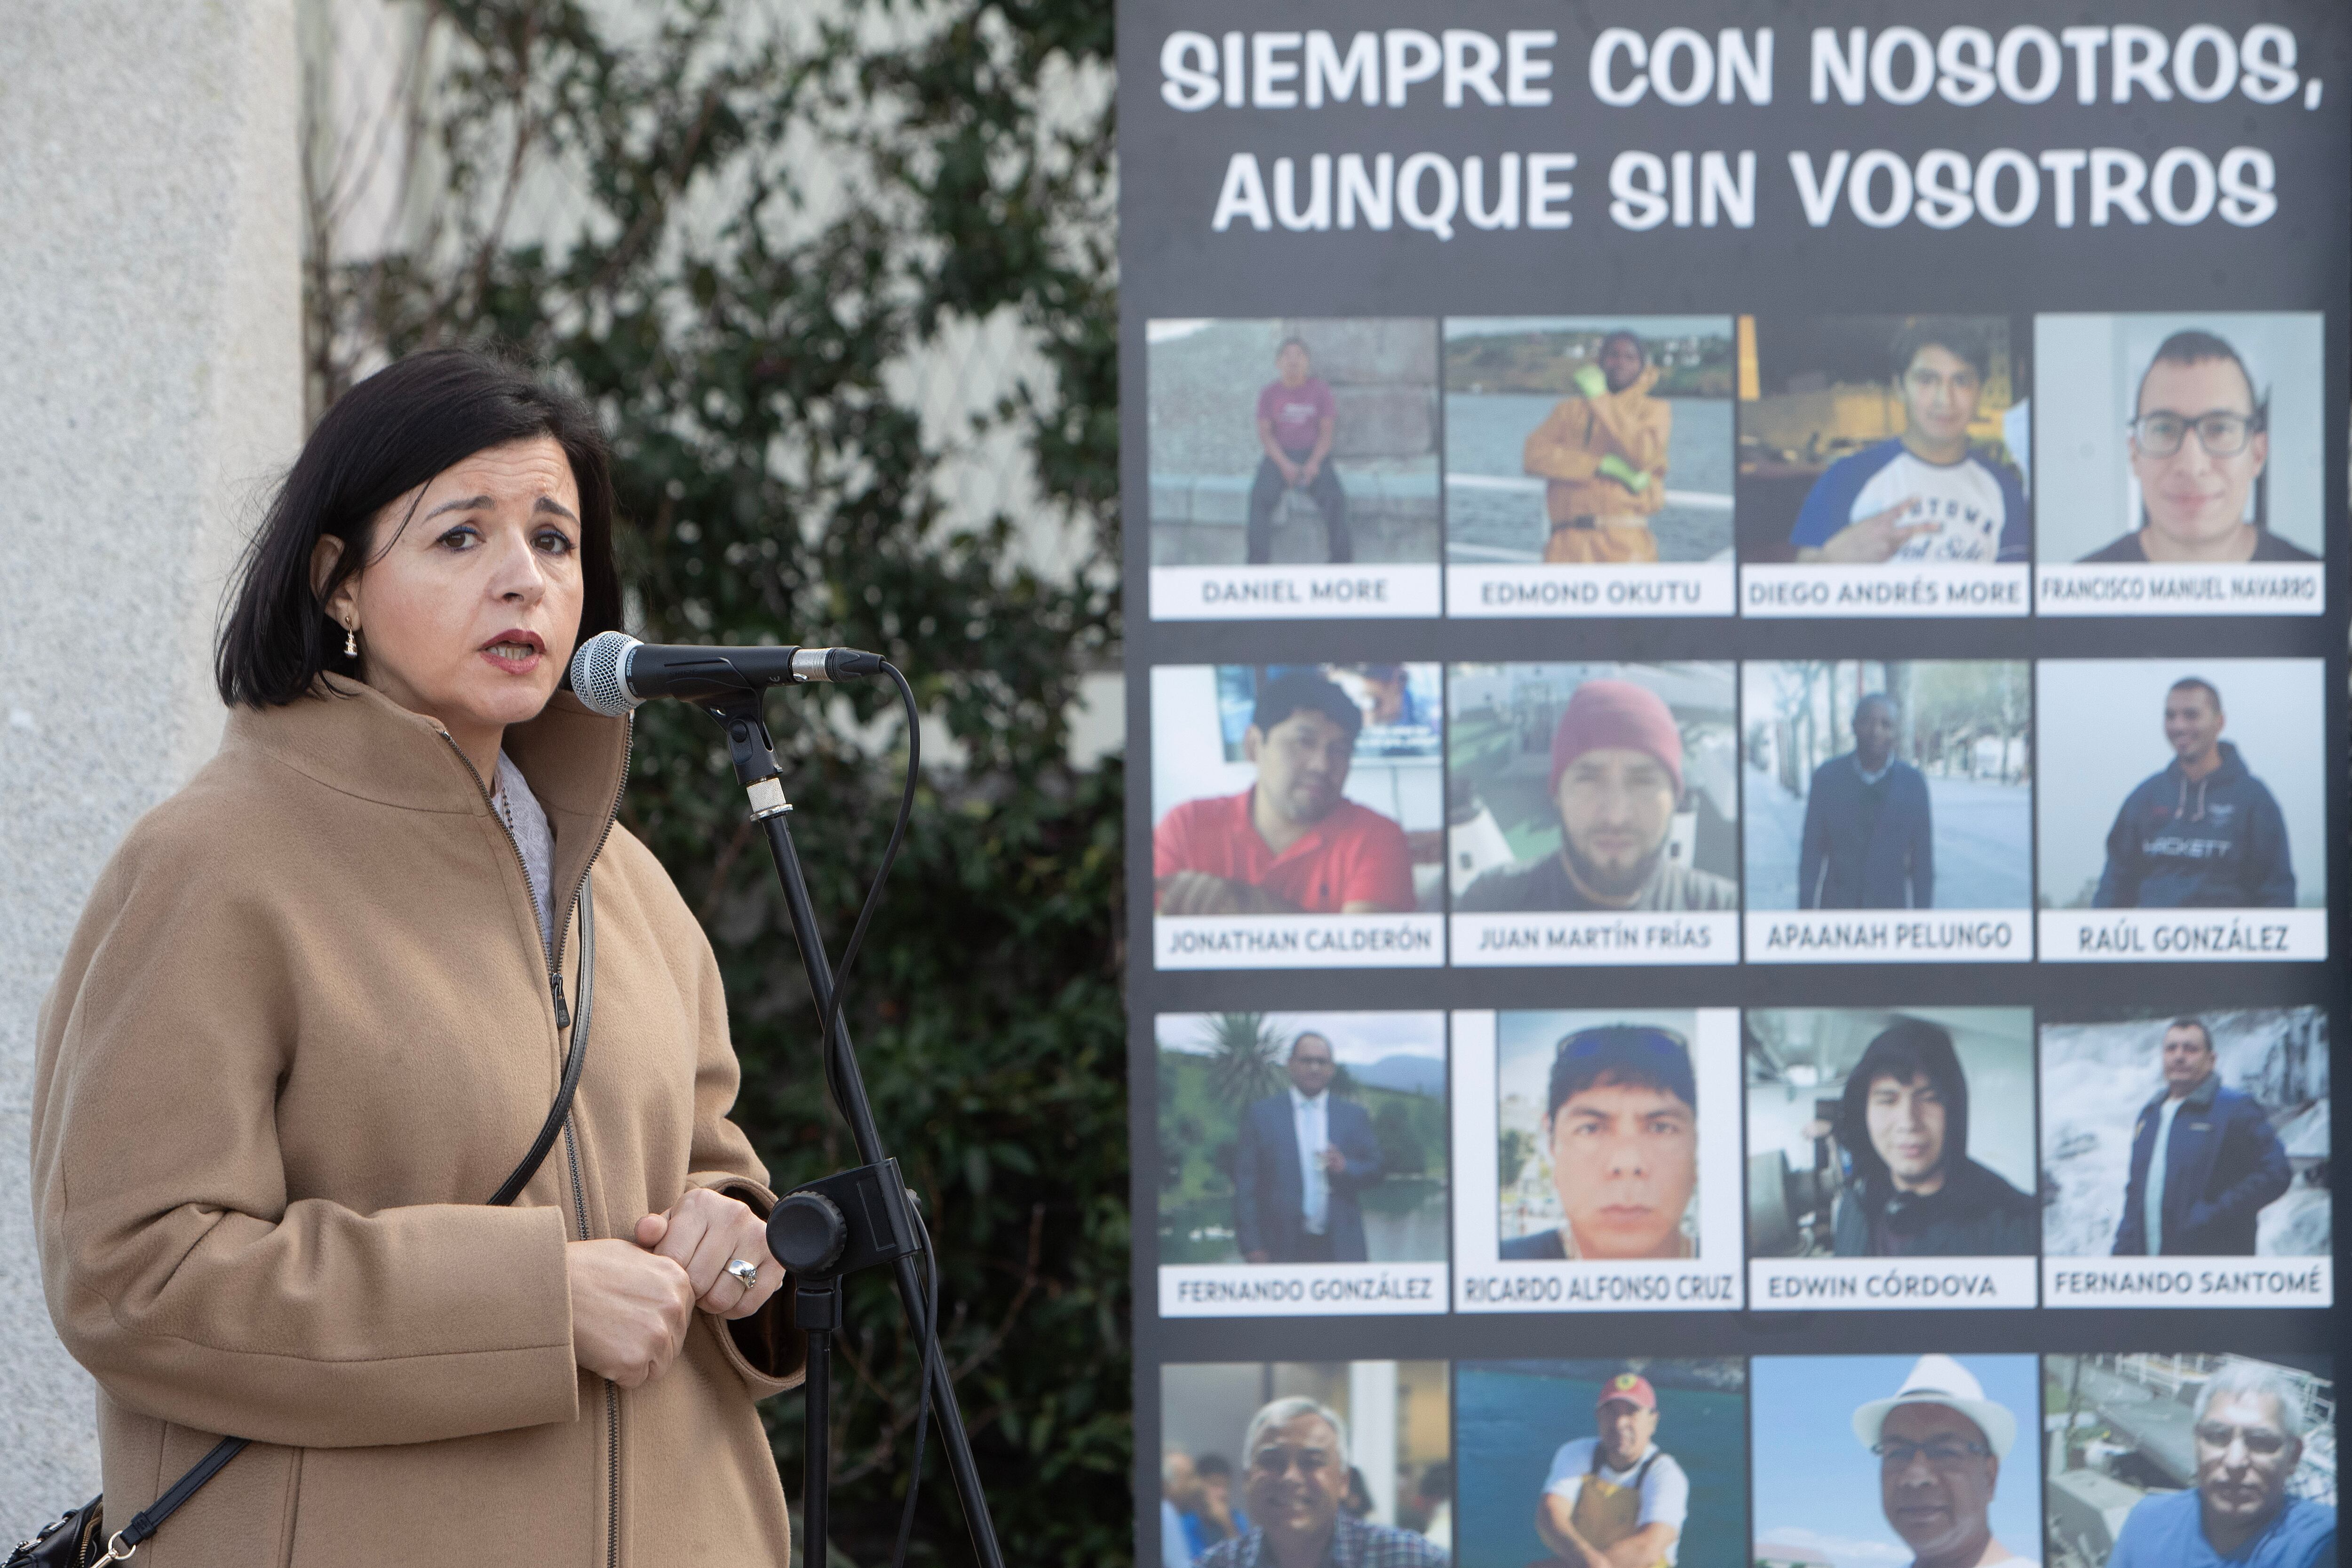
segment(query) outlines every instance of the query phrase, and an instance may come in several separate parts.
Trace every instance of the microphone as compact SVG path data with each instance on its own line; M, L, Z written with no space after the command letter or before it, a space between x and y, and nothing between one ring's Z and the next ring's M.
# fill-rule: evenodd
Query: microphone
M651 698L665 697L698 701L782 685L859 679L881 672L884 660L877 654L844 647L745 647L646 644L619 631L605 631L589 639L577 649L569 668L570 686L585 707L606 717L620 717Z

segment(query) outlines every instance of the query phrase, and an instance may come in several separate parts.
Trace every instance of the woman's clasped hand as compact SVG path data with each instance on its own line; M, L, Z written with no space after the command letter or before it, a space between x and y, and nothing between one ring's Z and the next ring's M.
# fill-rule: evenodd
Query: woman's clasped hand
M728 1321L750 1316L766 1304L782 1281L783 1271L768 1252L763 1220L742 1202L712 1189L691 1189L665 1214L644 1215L636 1224L634 1241L619 1239L572 1242L565 1247L575 1356L578 1365L627 1389L658 1377L682 1348L697 1308ZM757 1267L757 1283L747 1283L727 1269L737 1259Z

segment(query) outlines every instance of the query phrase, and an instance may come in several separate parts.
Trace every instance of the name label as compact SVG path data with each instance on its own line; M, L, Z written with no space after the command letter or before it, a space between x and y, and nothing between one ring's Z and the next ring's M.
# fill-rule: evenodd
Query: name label
M2036 568L2036 612L2042 616L2122 616L2320 615L2325 609L2325 565L2320 563L2250 563L2234 565L2186 565L2147 563L2046 565Z
M2029 613L2029 567L2023 563L1947 563L1891 562L1874 565L1815 564L1755 564L1740 567L1740 614L1750 618L1867 618L2022 616Z
M1735 614L1735 568L1728 561L1682 563L1600 564L1449 564L1446 573L1447 615L1458 618L1549 617L1726 616Z
M2327 911L2315 909L2043 910L2040 916L2040 951L2045 963L2315 961L2327 958Z
M2036 1258L1998 1258L1752 1259L1749 1264L1750 1300L1758 1310L2030 1309L2036 1305Z
M1363 563L1344 565L1154 566L1149 575L1150 615L1154 620L1224 620L1432 617L1441 615L1441 569L1435 564Z
M1738 1272L1700 1259L1670 1260L1504 1261L1465 1268L1456 1274L1454 1310L1464 1312L1549 1312L1736 1310L1743 1305Z
M2046 1258L2042 1263L2044 1305L2054 1308L2274 1307L2286 1308L2330 1307L2333 1303L2333 1261L2326 1257L2277 1258L2163 1257L2152 1258Z
M2031 910L1903 910L1749 911L1745 915L1747 961L1758 963L1974 963L2024 962L2032 958Z
M1158 1269L1160 1313L1163 1318L1440 1314L1446 1310L1446 1264L1440 1262L1374 1264L1163 1265Z
M1614 964L1727 964L1738 963L1738 916L1732 912L1678 913L1630 911L1620 914L1570 912L1523 915L1465 914L1451 917L1453 962L1459 968Z
M1440 967L1445 963L1444 916L1419 913L1398 915L1284 915L1155 917L1154 923L1155 966L1161 970L1226 969Z

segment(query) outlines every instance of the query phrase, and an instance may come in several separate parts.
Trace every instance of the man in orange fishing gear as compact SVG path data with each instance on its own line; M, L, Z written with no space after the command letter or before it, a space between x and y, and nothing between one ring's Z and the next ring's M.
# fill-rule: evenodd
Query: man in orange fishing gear
M1555 1555L1547 1568L1673 1568L1689 1500L1689 1479L1675 1460L1654 1443L1660 1415L1655 1392L1645 1378L1629 1370L1604 1382L1595 1407L1596 1436L1570 1441L1557 1450L1536 1515L1536 1531Z

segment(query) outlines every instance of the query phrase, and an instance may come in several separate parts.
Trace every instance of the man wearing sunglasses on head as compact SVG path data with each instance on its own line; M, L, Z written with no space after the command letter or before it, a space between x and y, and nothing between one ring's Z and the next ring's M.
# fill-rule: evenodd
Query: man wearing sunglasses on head
M2212 333L2191 330L2174 333L2160 345L2141 381L2130 432L2130 465L2144 503L2142 526L2084 558L2084 563L2179 563L2312 562L2318 558L2271 533L2259 519L2248 521L2249 503L2270 452L2265 401L2257 395L2251 374L2231 344Z
M2017 1436L2017 1418L2007 1407L1988 1398L1978 1377L1952 1357L1932 1353L1920 1357L1894 1398L1868 1402L1855 1410L1852 1425L1858 1438L1881 1462L1882 1509L1888 1522L1914 1553L1911 1568L1989 1568L1997 1563L2038 1568L2038 1563L2011 1551L1994 1535L1989 1518L2002 1464Z
M1620 1023L1580 1031L1559 1041L1550 1074L1544 1132L1562 1220L1553 1227L1502 1242L1498 1254L1505 1260L1570 1260L1605 1258L1679 1258L1696 1256L1695 1240L1682 1226L1697 1184L1695 1081L1685 1042L1662 1028Z
M2303 1456L2307 1415L2303 1396L2293 1381L2273 1368L2245 1361L2224 1366L2200 1390L2193 1432L2195 1489L2147 1497L2134 1507L2120 1529L2105 1568L2313 1568L2335 1561L2336 1512L2334 1507L2287 1494Z
M1194 1560L1194 1568L1448 1568L1450 1553L1421 1535L1352 1517L1340 1507L1349 1487L1349 1444L1345 1419L1318 1401L1293 1395L1276 1400L1258 1410L1246 1428L1244 1444L1246 1511L1252 1526L1244 1533L1220 1542Z

